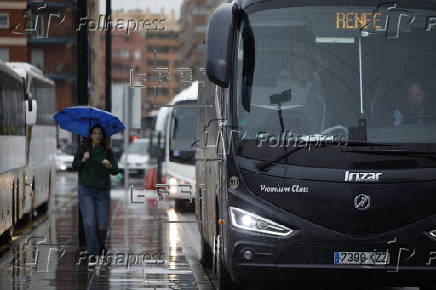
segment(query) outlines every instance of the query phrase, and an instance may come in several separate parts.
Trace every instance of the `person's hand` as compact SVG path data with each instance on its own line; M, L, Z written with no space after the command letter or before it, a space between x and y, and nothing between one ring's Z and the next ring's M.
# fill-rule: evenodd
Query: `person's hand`
M110 162L106 159L104 159L103 161L102 159L102 164L107 168L111 168L112 167Z
M82 161L83 162L85 162L90 158L89 153L90 152L86 151L83 156Z

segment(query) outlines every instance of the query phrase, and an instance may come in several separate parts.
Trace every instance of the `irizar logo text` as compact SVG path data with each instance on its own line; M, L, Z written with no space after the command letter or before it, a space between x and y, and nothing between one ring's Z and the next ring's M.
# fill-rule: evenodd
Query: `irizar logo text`
M345 182L378 182L380 177L382 174L383 173L369 172L354 172L346 171L345 174Z

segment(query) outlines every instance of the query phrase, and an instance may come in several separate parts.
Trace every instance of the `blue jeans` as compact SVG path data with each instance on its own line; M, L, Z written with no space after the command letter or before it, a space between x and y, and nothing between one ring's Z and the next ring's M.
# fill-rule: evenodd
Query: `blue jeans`
M106 237L108 222L108 207L110 199L110 189L95 189L79 185L78 190L79 205L84 227L88 254L97 255L104 247Z

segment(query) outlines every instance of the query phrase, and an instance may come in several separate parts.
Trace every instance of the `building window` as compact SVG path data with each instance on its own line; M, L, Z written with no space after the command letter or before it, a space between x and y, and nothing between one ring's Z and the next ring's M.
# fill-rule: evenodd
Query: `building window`
M147 49L148 52L152 52L156 51L156 53L169 53L170 49L168 46L149 46Z
M157 32L147 31L147 38L151 38L168 39L177 39L178 33L177 33L173 31L161 31Z
M122 48L121 47L120 52L119 54L120 58L127 59L129 58L129 53L126 49Z
M44 14L32 14L31 20L32 21L28 22L29 29L34 30L36 34L32 36L35 37L48 37L48 35L45 35L44 18Z
M127 65L121 64L113 64L112 66L113 70L118 70L122 72L130 72L131 67Z
M0 60L2 60L4 62L8 62L9 60L9 49L7 48L0 48Z
M152 66L161 67L163 66L167 67L169 65L169 61L167 60L156 60L156 64L154 59L150 59L148 60L147 61L147 65Z
M0 14L0 29L5 29L9 28L9 13L5 13L3 12L1 13Z
M167 88L161 88L157 87L155 92L155 88L153 87L149 88L147 88L147 95L150 96L154 96L155 94L155 93L160 96L165 96L169 95L169 89Z
M31 64L35 66L41 70L43 70L44 66L44 53L42 49L32 49L31 52Z
M139 50L135 50L134 53L134 59L136 60L140 60L141 58L141 51Z

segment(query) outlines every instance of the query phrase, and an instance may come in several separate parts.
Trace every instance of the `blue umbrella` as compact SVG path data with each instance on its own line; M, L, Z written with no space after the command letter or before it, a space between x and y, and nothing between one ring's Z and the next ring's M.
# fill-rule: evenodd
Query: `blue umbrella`
M91 128L97 124L100 124L104 128L107 138L125 129L125 127L118 118L118 117L108 112L88 106L76 106L66 108L55 114L54 119L59 125L63 129L82 136L85 137L89 137L89 132Z

